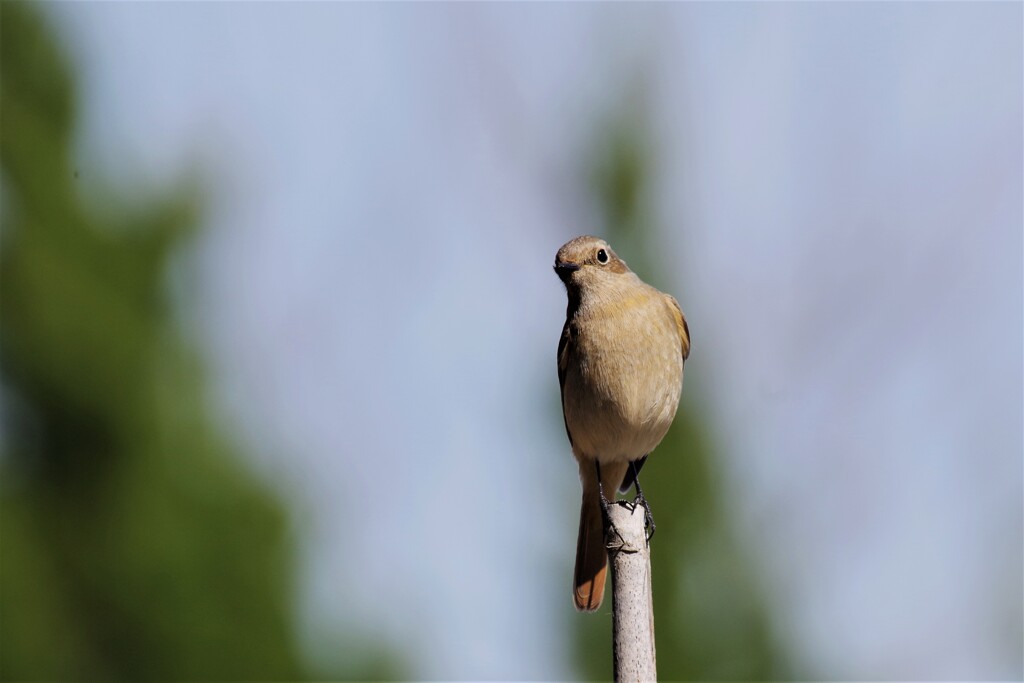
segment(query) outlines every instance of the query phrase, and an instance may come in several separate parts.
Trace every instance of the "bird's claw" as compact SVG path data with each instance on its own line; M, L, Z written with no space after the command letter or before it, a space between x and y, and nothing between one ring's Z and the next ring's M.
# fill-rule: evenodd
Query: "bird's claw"
M598 483L599 501L601 506L603 519L607 527L609 520L609 509L611 502L606 497L603 490L603 486L599 479Z
M644 521L646 533L646 540L648 545L655 532L656 527L652 513L648 502L642 493L638 493L632 502L634 509L638 506L644 508Z

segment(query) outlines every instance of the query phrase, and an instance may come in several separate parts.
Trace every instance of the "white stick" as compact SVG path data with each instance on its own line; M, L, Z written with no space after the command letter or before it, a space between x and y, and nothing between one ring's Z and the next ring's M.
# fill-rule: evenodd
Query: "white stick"
M614 679L621 683L657 680L651 581L650 550L646 537L643 508L624 501L617 501L608 507L609 524L606 530L606 540L611 565L613 612L613 643Z

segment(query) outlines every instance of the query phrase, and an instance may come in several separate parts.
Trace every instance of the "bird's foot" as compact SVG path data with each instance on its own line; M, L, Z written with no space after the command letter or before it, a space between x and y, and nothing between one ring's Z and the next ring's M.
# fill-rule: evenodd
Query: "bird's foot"
M602 509L602 513L606 526L609 519L609 515L608 511L611 503L606 497L603 490L603 486L599 479L598 483L599 501Z
M599 502L601 507L603 527L606 534L610 528L615 534L620 544L626 543L614 524L612 524L609 511L612 504L616 504L613 493L613 500L609 500L604 493L603 486L599 476L598 481ZM627 505L627 503L621 501L617 504ZM600 474L600 470L598 465L598 474Z
M646 540L648 545L655 532L656 527L649 503L644 496L642 492L638 492L632 503L634 510L638 505L644 509L644 520L646 535Z

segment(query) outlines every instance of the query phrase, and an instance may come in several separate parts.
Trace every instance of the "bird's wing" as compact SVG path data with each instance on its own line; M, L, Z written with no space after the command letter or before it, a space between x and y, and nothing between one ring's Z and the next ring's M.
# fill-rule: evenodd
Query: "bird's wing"
M563 327L557 350L557 369L560 387L560 393L563 409L563 418L565 421L564 408L564 387L568 364L570 333L570 324L568 318ZM567 433L571 447L574 442L566 420L565 424Z
M557 366L560 388L564 388L564 385L568 362L568 345L570 334L569 321L567 320L564 325L559 342L557 352Z
M687 359L690 351L690 337L686 319L676 299L670 295L665 294L666 298L669 304L675 320L681 342L681 349L683 360Z

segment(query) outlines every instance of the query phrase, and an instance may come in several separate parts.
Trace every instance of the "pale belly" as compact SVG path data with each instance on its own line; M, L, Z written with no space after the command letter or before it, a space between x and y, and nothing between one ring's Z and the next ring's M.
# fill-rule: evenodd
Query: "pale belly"
M661 441L670 427L678 406L683 377L683 362L678 334L673 320L667 316L656 316L656 322L641 322L636 319L602 319L602 323L582 325L587 332L578 334L566 372L563 403L566 422L576 454L605 462L622 462L634 460L650 453Z

